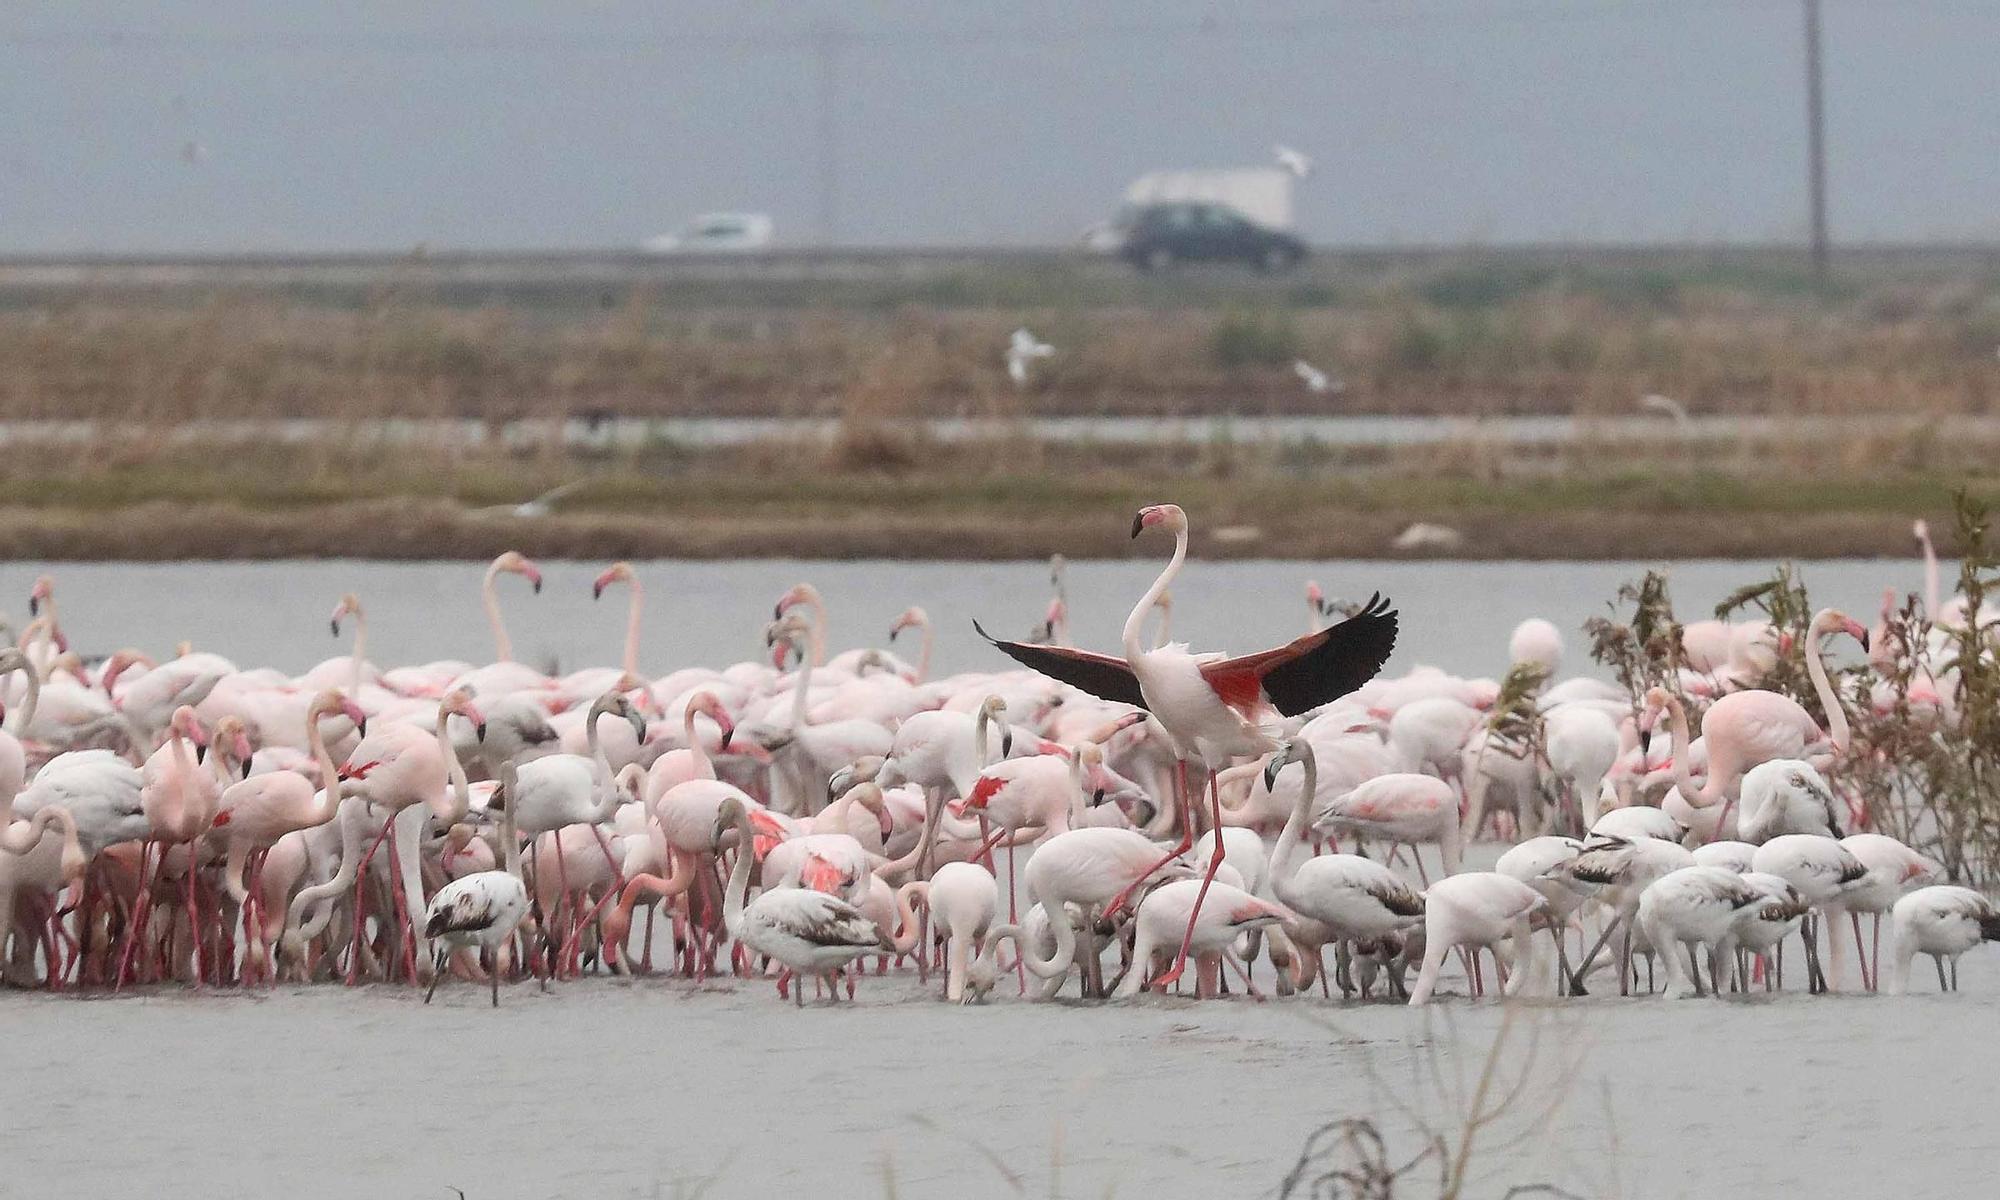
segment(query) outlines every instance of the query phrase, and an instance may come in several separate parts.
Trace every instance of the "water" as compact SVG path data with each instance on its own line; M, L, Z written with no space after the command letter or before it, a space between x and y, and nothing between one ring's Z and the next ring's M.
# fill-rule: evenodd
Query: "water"
M183 638L247 665L267 665L296 673L347 648L328 634L327 617L343 592L357 592L369 614L369 657L386 666L452 657L481 663L492 658L492 642L479 607L480 564L332 560L246 563L0 564L0 607L20 626L31 581L44 569L55 577L62 626L81 653L105 653L127 645L162 654ZM1644 563L1281 562L1192 562L1174 588L1173 634L1200 648L1249 652L1288 640L1307 629L1303 583L1316 578L1332 596L1358 601L1379 589L1401 610L1403 635L1391 671L1426 662L1468 675L1503 673L1507 635L1518 621L1534 615L1553 620L1571 639L1570 669L1586 669L1579 627L1647 568ZM641 668L653 677L685 665L721 666L756 655L774 600L795 582L815 583L829 604L830 648L884 644L891 620L908 604L925 606L938 630L933 670L939 673L1007 666L971 632L974 616L998 637L1021 637L1042 617L1051 590L1042 563L751 560L739 562L658 561L636 564L646 595ZM503 576L497 584L518 657L535 663L551 657L565 669L618 662L628 600L622 587L593 603L589 586L603 564L551 561L539 597L519 577ZM1125 615L1160 567L1150 554L1142 560L1072 562L1068 576L1073 640L1080 646L1115 649ZM1870 620L1885 588L1920 589L1922 565L1914 560L1837 560L1800 565L1815 600ZM1689 561L1670 568L1676 608L1685 621L1707 616L1717 600L1768 569L1735 561Z

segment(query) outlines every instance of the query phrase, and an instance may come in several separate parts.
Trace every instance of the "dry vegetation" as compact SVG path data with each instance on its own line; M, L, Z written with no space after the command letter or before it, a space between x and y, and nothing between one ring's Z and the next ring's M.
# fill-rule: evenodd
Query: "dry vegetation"
M1811 287L1789 260L1690 252L1677 258L1580 254L1413 255L1331 260L1279 280L1220 273L1141 281L1096 263L944 270L899 283L743 282L568 290L526 285L466 290L414 268L365 290L0 288L0 416L161 420L250 415L513 417L588 412L646 415L843 413L866 391L896 395L902 407L937 413L1171 413L1331 411L1385 413L1627 413L1638 396L1659 391L1699 411L1743 413L2000 413L2000 275L1980 256L1863 262L1825 286ZM1006 381L998 353L1009 331L1024 321L1061 348L1023 394ZM1331 400L1303 390L1288 368L1300 356L1334 371L1347 388Z
M508 544L541 554L1013 556L1124 552L1115 513L1169 494L1201 513L1201 554L1312 557L1381 555L1411 521L1462 530L1466 556L1599 558L1907 553L1909 517L1941 514L1954 487L1984 492L1997 437L1983 425L1937 432L1927 415L2000 413L2000 268L1975 255L1868 259L1824 286L1807 286L1788 258L1539 254L1353 256L1284 278L1201 273L1146 280L1095 263L941 268L909 279L690 281L616 290L561 284L463 288L414 266L362 288L24 286L0 269L0 419L93 420L78 442L17 447L0 482L0 556L485 555ZM1039 443L1024 432L979 443L934 442L920 417L1078 413L1632 412L1636 396L1658 390L1702 412L1855 414L1878 420L1722 440L1683 437L1664 421L1642 439L1607 428L1574 444L1509 444L1469 427L1454 441L1398 448L1244 444L1225 437L1164 448ZM654 440L593 449L536 434L534 422L601 414L823 414L838 418L832 438L785 438L723 451ZM998 349L1022 322L1061 347L1024 391L1007 383ZM384 441L380 417L470 417L488 436L412 445ZM578 476L590 480L551 517L521 521L471 511L521 501ZM275 446L234 418L330 417L311 443ZM1315 360L1345 381L1340 394L1314 397L1289 371L1294 356ZM207 418L198 445L161 436Z

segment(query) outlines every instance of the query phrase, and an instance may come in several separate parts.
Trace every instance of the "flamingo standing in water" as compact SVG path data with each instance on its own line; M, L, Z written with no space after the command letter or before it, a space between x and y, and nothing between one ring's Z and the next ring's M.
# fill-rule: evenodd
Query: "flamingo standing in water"
M498 1007L498 983L502 968L497 949L511 937L529 909L527 891L521 872L519 840L514 821L515 803L501 803L500 834L504 858L502 868L465 875L444 885L431 900L426 912L424 935L436 941L432 978L424 1000L430 1004L452 949L478 946L489 978L492 1007ZM515 764L508 762L501 767L500 789L503 794L511 793L516 783Z
M724 836L732 830L737 834L736 860L726 887L723 921L732 940L782 963L791 976L808 973L824 977L835 1000L839 996L832 977L864 954L892 949L889 938L850 903L828 893L805 888L770 888L752 901L748 899L755 832L747 808L735 798L723 800L713 828L713 847L719 854ZM803 1006L803 988L793 979L795 1004Z
M1535 956L1531 919L1548 904L1541 892L1518 880L1496 872L1469 872L1442 879L1428 889L1425 898L1425 949L1419 976L1410 991L1409 1006L1428 1004L1447 952L1455 947L1487 948L1511 937L1517 959L1511 980L1501 967L1503 994L1514 996L1533 975Z
M1197 829L1187 783L1187 764L1198 760L1207 771L1212 828L1224 824L1215 774L1242 757L1259 757L1279 747L1267 727L1274 715L1297 716L1354 691L1377 674L1395 647L1397 616L1377 595L1354 617L1275 649L1236 658L1195 654L1178 642L1150 649L1141 643L1144 620L1184 567L1189 543L1189 521L1179 505L1149 505L1135 516L1131 531L1134 539L1147 528L1164 528L1176 537L1170 562L1130 612L1122 632L1124 658L1059 647L997 641L975 623L975 630L1016 661L1107 701L1147 709L1167 732L1176 757L1175 788L1183 838L1161 863L1189 850ZM1163 988L1181 976L1200 910L1198 898L1175 966L1155 982ZM1203 895L1226 856L1220 845L1203 877ZM1114 913L1127 897L1120 893L1106 908Z
M1897 901L1892 912L1894 964L1884 990L1893 996L1906 993L1911 962L1918 952L1930 955L1936 964L1940 992L1957 990L1957 958L1983 941L2000 940L2000 908L1980 893L1967 888L1948 885L1932 885L1915 890ZM1944 963L1948 957L1951 963L1949 984Z

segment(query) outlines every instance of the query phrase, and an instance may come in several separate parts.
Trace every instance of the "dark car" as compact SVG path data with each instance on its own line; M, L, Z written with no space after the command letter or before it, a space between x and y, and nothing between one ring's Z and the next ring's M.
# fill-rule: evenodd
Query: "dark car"
M1257 225L1226 206L1198 202L1173 202L1148 205L1130 210L1118 223L1122 233L1119 254L1141 270L1159 270L1180 262L1241 262L1269 271L1287 270L1305 258L1309 248L1299 239L1287 233Z

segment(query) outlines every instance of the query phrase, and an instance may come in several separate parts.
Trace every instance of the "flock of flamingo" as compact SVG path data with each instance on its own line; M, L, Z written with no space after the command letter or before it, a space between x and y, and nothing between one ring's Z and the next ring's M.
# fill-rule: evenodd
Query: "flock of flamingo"
M427 1004L446 977L483 986L496 1006L503 981L596 973L773 976L781 999L852 997L867 968L941 974L941 998L967 1004L1005 993L1129 997L1147 989L1305 993L1430 1001L1454 958L1467 994L1486 993L1486 956L1505 995L1572 995L1610 986L1691 996L1783 987L1785 944L1798 942L1808 991L1852 987L1903 992L1916 954L1935 960L1940 990L1955 988L1958 956L2000 933L2000 909L1906 845L1857 825L1837 786L1849 726L1821 659L1826 640L1869 632L1837 611L1818 613L1801 648L1756 621L1688 626L1682 688L1635 697L1589 676L1557 680L1563 639L1547 621L1523 621L1509 652L1535 669L1544 752L1512 753L1489 717L1501 685L1422 667L1381 679L1398 634L1397 614L1379 597L1336 615L1315 584L1307 586L1308 633L1276 649L1230 658L1167 641L1171 586L1188 556L1188 520L1176 505L1142 509L1131 531L1172 534L1172 560L1130 612L1117 656L1068 647L1064 576L1033 639L989 642L1011 669L930 679L931 623L913 606L887 632L921 636L914 664L882 647L829 654L826 604L804 583L778 598L759 660L641 675L642 582L624 562L594 580L629 593L623 664L552 677L514 660L496 591L503 575L542 587L537 565L511 551L490 564L481 589L496 660L382 668L367 659L364 609L350 594L331 613L353 648L296 677L183 647L170 659L125 649L91 664L67 647L50 578L37 580L19 645L0 652L1 961L12 985L83 989L381 979L423 987ZM1781 654L1803 652L1828 728L1788 696L1758 686ZM1487 870L1465 869L1465 848L1490 837L1510 843ZM1970 618L1935 601L1939 626Z

